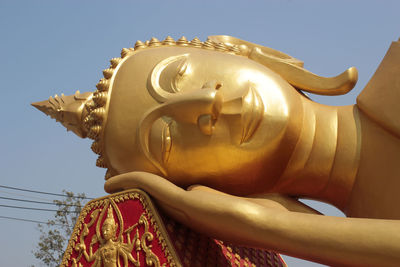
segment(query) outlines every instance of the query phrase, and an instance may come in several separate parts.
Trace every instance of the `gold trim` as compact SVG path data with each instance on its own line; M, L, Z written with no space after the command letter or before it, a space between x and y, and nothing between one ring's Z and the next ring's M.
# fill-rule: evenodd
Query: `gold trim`
M182 265L178 256L169 238L169 236L160 217L149 196L144 191L137 189L131 189L93 200L87 203L80 214L71 236L60 267L66 267L71 260L73 249L80 241L78 241L84 225L84 220L91 211L104 206L112 202L119 203L128 200L139 200L142 205L145 212L148 217L150 225L153 227L162 249L170 266L181 267ZM94 220L92 216L90 224L94 224ZM98 217L97 213L94 217Z

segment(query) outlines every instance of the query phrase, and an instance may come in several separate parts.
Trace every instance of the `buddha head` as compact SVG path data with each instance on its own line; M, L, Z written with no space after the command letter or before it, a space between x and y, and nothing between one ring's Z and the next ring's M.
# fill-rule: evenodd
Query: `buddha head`
M113 213L112 207L110 206L107 211L107 216L103 223L102 228L102 233L103 237L106 241L111 240L114 238L115 238L117 227L117 225L114 218Z
M302 69L302 62L278 51L227 36L213 36L204 43L196 38L189 42L183 37L176 42L168 36L162 43L154 38L144 43L138 41L133 49L122 49L121 58L112 58L110 68L103 71L104 77L97 85L97 90L81 101L86 111L77 113L82 126L81 137L87 136L95 140L92 146L94 152L100 155L96 165L108 169L106 179L118 174L134 171L145 171L161 175L182 186L198 183L205 184L231 192L240 192L244 184L248 184L267 174L273 176L285 166L278 166L289 156L291 144L296 140L302 118L302 98L305 97L299 89L324 94L338 94L346 92L354 85L357 73L351 68L334 83ZM33 104L38 107L49 106L47 102Z

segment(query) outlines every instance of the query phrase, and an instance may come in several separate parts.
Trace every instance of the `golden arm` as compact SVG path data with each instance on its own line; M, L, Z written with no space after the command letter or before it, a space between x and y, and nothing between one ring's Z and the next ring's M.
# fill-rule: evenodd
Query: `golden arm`
M398 266L400 259L400 221L392 220L345 218L307 214L289 211L271 206L258 204L245 198L215 193L213 189L209 190L196 190L186 191L176 186L163 178L149 173L133 172L113 177L106 181L105 188L107 192L114 192L119 190L138 187L148 192L172 216L179 221L199 231L223 240L249 246L270 249L284 254L330 265L367 266Z

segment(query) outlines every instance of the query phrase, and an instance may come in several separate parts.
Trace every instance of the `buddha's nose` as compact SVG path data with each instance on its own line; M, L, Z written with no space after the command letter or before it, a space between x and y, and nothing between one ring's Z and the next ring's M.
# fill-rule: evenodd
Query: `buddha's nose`
M147 112L143 118L139 125L139 139L145 154L164 175L166 175L165 171L160 164L158 164L156 160L154 160L149 151L149 133L153 122L163 116L171 117L175 121L199 125L198 126L201 132L207 135L212 134L213 129L221 111L223 100L222 93L212 87L203 89L176 94L176 96L171 97L164 103Z
M186 123L197 124L201 132L206 135L211 135L220 114L222 108L223 98L221 92L215 89L206 88L199 90L186 92L178 94L172 98L171 98L160 107L157 108L160 115L171 117L173 120Z

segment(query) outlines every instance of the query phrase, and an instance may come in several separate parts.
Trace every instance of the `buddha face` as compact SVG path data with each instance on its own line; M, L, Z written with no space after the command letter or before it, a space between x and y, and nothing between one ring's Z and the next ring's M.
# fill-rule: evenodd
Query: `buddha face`
M104 130L104 154L111 171L114 175L133 171L146 171L162 175L181 186L199 183L220 188L229 187L227 191L249 184L258 185L253 182L266 174L271 176L279 172L280 166L273 165L286 156L287 149L282 147L282 143L291 144L282 140L290 137L293 128L292 121L300 121L301 112L294 113L293 110L299 110L300 96L297 91L278 75L261 65L244 57L203 49L184 47L157 47L139 51L123 60L111 82L107 121Z
M102 233L105 240L111 240L115 235L115 226L109 223L104 223L102 227Z

